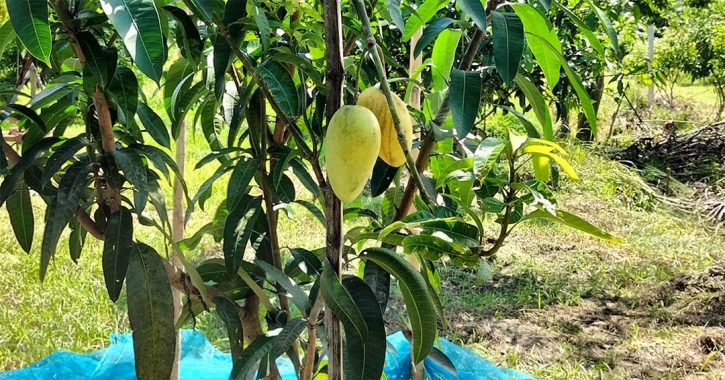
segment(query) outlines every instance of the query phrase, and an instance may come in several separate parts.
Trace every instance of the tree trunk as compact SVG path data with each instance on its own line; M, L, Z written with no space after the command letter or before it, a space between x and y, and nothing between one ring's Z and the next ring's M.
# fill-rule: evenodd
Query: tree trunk
M593 87L589 89L589 95L593 103L595 118L598 113L599 108L603 94L604 86L604 77L601 73L596 79L596 81ZM577 134L577 138L582 141L593 141L596 137L592 132L591 126L589 124L584 113L580 112L578 117Z
M183 189L179 178L175 178L173 189L172 233L172 238L176 243L184 238L184 221L185 217ZM181 174L184 175L185 169L186 145L186 126L184 121L181 121L179 135L176 144L175 160ZM176 350L174 363L172 369L171 380L177 380L180 378L179 371L179 366L181 347L181 340L180 331L177 331L176 338ZM179 290L172 288L172 292L174 308L174 321L178 321L183 307L182 294ZM180 253L176 247L173 253L172 260L174 265L179 268L184 268L179 257Z

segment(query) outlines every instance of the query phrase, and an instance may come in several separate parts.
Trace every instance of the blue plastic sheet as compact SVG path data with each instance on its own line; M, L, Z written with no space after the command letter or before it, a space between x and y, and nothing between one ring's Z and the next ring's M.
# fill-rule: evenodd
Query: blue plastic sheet
M0 373L0 380L135 380L134 356L131 333L119 334L113 333L110 338L109 348L84 354L65 351L58 351L31 365L21 369ZM230 354L224 353L215 348L201 332L193 330L182 330L182 353L180 365L181 380L227 380L232 367ZM441 349L451 360L456 367L460 380L533 380L533 377L511 369L500 368L471 351L441 339ZM401 332L387 337L391 347L386 354L385 374L389 380L407 380L410 376L410 345ZM428 378L436 380L453 380L457 377L431 359L426 359L424 363ZM285 358L278 358L277 363L284 380L297 380L291 361Z

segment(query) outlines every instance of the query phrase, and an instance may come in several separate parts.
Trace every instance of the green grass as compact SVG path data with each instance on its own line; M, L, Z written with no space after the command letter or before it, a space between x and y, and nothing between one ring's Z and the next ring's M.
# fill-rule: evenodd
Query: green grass
M703 336L725 337L718 327L690 326L672 322L671 309L650 302L653 288L678 275L706 268L725 256L723 239L704 231L695 220L662 207L641 186L641 179L633 172L574 143L566 143L572 162L583 181L565 183L557 198L562 207L625 239L624 244L612 245L548 222L530 222L517 227L493 262L493 280L477 281L476 272L441 265L444 281L441 296L454 329L446 335L457 343L464 343L497 364L513 367L547 379L683 378L687 376L718 378L723 374L723 360L697 351L697 339ZM90 351L105 346L111 332L128 330L124 297L116 304L110 303L104 287L100 257L103 244L90 238L78 265L70 261L65 233L44 283L38 281L38 271L43 209L39 198L33 198L37 219L34 249L26 256L14 240L5 211L0 214L0 274L0 289L4 289L0 309L0 369L13 369L36 361L56 350ZM303 209L293 205L295 220L280 216L280 245L314 248L321 247L325 232L319 223ZM189 134L186 180L192 193L215 171L215 164L193 171L194 165L209 150L200 132ZM194 214L188 225L188 235L210 220L217 205L225 198L226 176L218 180L205 209ZM224 327L213 312L199 315L196 326L218 347L227 347ZM206 238L197 250L187 253L192 262L222 256L221 247ZM155 229L137 225L137 238L164 253L163 239ZM613 110L604 106L601 117L608 117ZM689 87L682 90L684 95L694 89Z

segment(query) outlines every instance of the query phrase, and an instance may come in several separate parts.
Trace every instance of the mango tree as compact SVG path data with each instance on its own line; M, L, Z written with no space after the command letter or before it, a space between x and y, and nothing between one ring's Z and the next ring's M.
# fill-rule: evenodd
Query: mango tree
M209 0L7 0L10 19L0 30L0 48L17 47L49 79L44 89L32 97L13 89L2 91L5 113L14 116L25 133L21 147L2 142L0 204L5 203L20 247L30 253L35 225L31 211L32 201L47 203L40 257L41 281L67 227L71 257L78 261L88 235L103 240L103 273L110 300L117 301L125 284L139 380L172 378L179 327L196 315L213 309L226 323L234 366L230 378L280 377L274 360L286 354L303 380L322 374L334 379L380 379L386 346L383 317L394 276L404 297L414 376L423 376L419 364L434 351L438 320L447 329L443 306L438 299L440 262L477 268L498 251L516 225L537 217L564 224L609 241L616 239L579 218L558 208L550 184L552 173L578 179L563 149L553 141L554 124L546 100L561 81L572 88L590 125L596 126L594 107L578 73L565 58L564 49L546 12L553 3L547 1L524 3L427 0L419 3L393 0L382 2ZM171 155L171 143L188 130L199 130L210 150L195 166L215 165L217 171L198 188L187 193L183 173ZM326 231L326 242L317 249L280 248L279 219L294 203L312 214ZM174 177L184 191L186 221L201 207L215 207L214 219L185 239L174 239L163 189ZM380 131L379 146L359 146L365 157L347 161L343 171L333 169L330 159L357 157L341 137L326 139L335 129L335 119L377 125ZM490 136L483 128L489 113L484 105L515 115L521 128ZM206 234L221 244L223 257L194 264L190 259ZM165 238L165 246L148 246L133 235L137 225L155 227ZM206 205L215 182L229 172L223 203ZM369 109L365 120L339 114L340 107L358 102ZM164 97L164 110L149 106L154 85ZM343 192L336 188L334 177L342 184L360 178L365 184ZM174 292L186 296L181 314L175 319ZM368 222L346 230L343 220L352 218ZM83 132L73 137L68 126L82 126ZM374 98L355 99L365 88Z

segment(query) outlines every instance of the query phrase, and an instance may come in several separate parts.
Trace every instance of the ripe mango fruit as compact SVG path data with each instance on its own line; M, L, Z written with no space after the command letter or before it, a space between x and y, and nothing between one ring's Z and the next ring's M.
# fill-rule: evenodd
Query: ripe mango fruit
M395 128L391 112L385 95L379 87L369 87L360 94L356 104L370 109L375 115L381 130L381 142L379 154L382 160L392 167L398 167L404 164L406 160L403 149L401 148ZM396 94L392 93L393 100L395 105L396 113L400 119L401 127L406 137L407 151L411 150L413 138L412 120L405 104Z
M328 180L336 196L344 203L352 201L362 192L373 169L380 149L381 141L380 127L374 114L365 107L357 106L343 106L333 115L328 126L325 139L325 149L326 165Z

